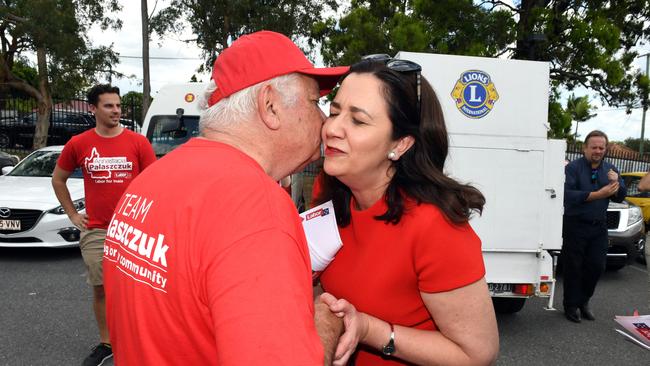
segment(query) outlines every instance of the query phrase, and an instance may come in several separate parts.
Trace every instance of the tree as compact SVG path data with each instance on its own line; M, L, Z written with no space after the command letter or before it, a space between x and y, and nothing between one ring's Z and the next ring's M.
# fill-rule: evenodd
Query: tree
M140 126L142 126L144 119L144 115L147 113L143 113L143 93L134 91L130 91L125 94L121 96L122 112L122 116L127 119L133 120Z
M548 116L550 127L548 134L548 138L567 139L573 140L571 133L572 118L570 113L565 110L560 102L557 94L556 93L549 99L549 107Z
M206 61L199 71L211 68L216 56L228 46L230 42L242 35L264 29L279 32L291 37L309 36L312 25L320 18L323 9L336 9L337 4L336 0L247 0L243 1L189 0L172 0L170 6L162 10L151 19L150 24L152 31L162 36L170 32L178 34L189 24L196 39L185 40L189 42L195 41L202 50Z
M34 148L40 148L46 145L53 94L63 97L73 96L80 88L87 86L100 73L113 73L111 65L118 62L117 55L108 47L92 48L86 34L89 28L94 24L99 24L104 29L110 26L118 28L121 24L119 20L114 21L104 16L110 11L120 10L117 0L5 0L0 7L0 39L2 46L0 53L0 84L25 93L37 101L38 119L34 136ZM14 66L17 60L29 53L36 53L37 86L31 84L18 73L14 73Z
M373 53L395 53L400 50L496 57L501 55L518 59L549 61L552 87L571 89L581 86L594 91L602 100L610 105L636 106L640 97L638 72L630 66L637 55L633 47L650 38L650 0L607 1L603 0L527 0L513 1L514 6L499 0L443 0L434 2L426 0L384 0L380 1L352 0L350 8L342 17L333 16L315 23L312 35L314 40L322 43L323 58L328 65L355 62L361 55Z
M349 12L339 19L334 16L316 22L312 30L312 42L321 42L323 59L327 64L350 64L359 60L361 56L376 53L386 53L393 55L400 51L428 52L486 56L496 55L500 50L506 48L513 38L511 29L515 26L508 11L502 10L489 12L468 0L443 0L434 2L423 0L406 1L400 0L367 1L363 0L352 0ZM486 35L481 38L478 34Z
M640 151L640 145L641 139L639 138L630 138L632 137L625 139L623 143L626 147L630 148L636 151ZM644 151L650 151L650 140L646 139L644 139Z
M566 111L570 116L572 120L576 122L576 128L574 136L574 140L577 140L578 134L578 129L579 123L584 122L596 116L596 113L592 114L593 106L589 102L588 96L576 97L572 93L567 100L567 104Z

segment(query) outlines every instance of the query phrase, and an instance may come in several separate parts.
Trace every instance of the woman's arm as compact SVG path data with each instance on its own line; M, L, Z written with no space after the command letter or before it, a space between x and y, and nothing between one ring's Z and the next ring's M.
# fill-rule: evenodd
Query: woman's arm
M422 298L437 326L439 331L428 331L395 325L395 351L392 356L420 365L491 365L496 361L499 345L498 332L493 308L485 280L481 279L473 284L447 292L437 293L421 293ZM339 300L330 305L330 310L345 317L346 333L351 330L358 335L344 334L339 344L356 338L362 343L380 351L388 343L390 336L390 324L385 321L355 310L353 306L344 300ZM334 358L342 357L338 349ZM350 349L348 344L340 349Z

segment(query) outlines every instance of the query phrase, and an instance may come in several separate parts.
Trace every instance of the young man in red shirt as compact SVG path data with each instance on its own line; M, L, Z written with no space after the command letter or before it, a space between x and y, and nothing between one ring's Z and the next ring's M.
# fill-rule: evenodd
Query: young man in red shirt
M290 197L277 182L317 158L320 153L320 131L325 118L318 105L320 97L330 91L348 67L316 69L286 35L262 31L241 37L219 55L214 66L212 87L206 91L207 107L200 119L201 137L192 139L168 154L136 179L121 198L108 229L104 262L109 327L117 365L137 365L324 365L324 354L332 355L338 334L336 329L324 337L319 316L331 315L326 305L313 303L310 257L300 219ZM329 340L327 352L319 340L319 336Z
M87 93L91 112L95 115L96 127L73 137L65 146L55 168L52 179L53 188L57 197L73 224L81 230L80 247L83 258L88 270L87 282L93 287L93 309L99 330L100 342L83 362L84 366L99 365L112 355L112 351L106 321L105 298L103 283L102 261L107 227L118 200L132 180L145 168L156 160L155 154L148 140L143 136L120 126L121 108L119 89L108 85L96 85ZM77 210L83 207L79 202L73 202L66 184L68 178L76 168L81 168L84 176L85 202L86 213L81 213Z

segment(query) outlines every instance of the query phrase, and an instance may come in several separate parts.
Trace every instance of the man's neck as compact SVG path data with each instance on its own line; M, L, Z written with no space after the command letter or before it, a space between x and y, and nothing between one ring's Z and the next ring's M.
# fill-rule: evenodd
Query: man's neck
M271 161L273 156L272 152L265 148L270 145L268 142L261 142L260 139L248 134L240 134L239 131L221 130L216 130L209 129L202 131L202 138L209 140L216 141L231 146L236 149L247 155L258 163L267 174L277 180L281 179L282 177L276 179L274 176Z
M114 127L108 127L98 124L97 124L95 128L96 133L100 136L105 137L114 137L119 135L123 131L123 127L120 125L118 125Z

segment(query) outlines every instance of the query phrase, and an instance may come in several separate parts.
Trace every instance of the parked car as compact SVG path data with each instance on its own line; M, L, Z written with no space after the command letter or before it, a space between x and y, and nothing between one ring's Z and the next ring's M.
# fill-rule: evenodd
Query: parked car
M13 168L9 167L3 168L3 174L0 178L0 247L69 247L78 245L80 231L71 222L56 198L51 183L51 177L58 158L62 150L63 146L53 146L37 150L26 157ZM83 180L81 171L77 169L71 176L67 183L75 207L81 212L85 212L85 206Z
M9 154L2 151L0 151L0 169L9 166L14 166L18 163L19 159L18 156Z
M87 130L95 126L95 117L88 113L76 111L58 110L54 110L50 116L50 125L48 131L48 144L53 145L61 145L66 143L72 136ZM20 147L29 149L32 147L36 123L38 117L36 111L27 116L10 122L6 121L0 124L0 148L7 148Z
M645 234L645 226L642 213L641 208L629 202L625 201L621 203L610 202L607 211L607 222L609 245L607 257L607 268L611 270L619 270L640 256L643 257L646 239Z
M640 192L638 189L638 183L646 174L646 172L628 172L620 174L623 179L628 190L626 200L641 208L643 215L643 220L646 225L646 229L650 229L650 192Z
M48 132L48 145L63 145L73 136L96 126L94 115L86 112L63 110L54 110L50 116L50 124ZM0 121L0 148L8 148L19 147L29 149L32 147L38 114L34 112L20 119ZM121 118L120 123L123 127L133 130L140 128L133 120Z

